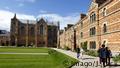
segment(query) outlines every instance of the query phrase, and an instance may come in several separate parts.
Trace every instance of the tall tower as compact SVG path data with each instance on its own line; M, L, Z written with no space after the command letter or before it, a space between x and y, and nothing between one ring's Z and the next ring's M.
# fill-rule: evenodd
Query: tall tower
M10 35L10 43L12 46L15 45L17 46L18 42L18 21L16 15L16 13L12 19L11 18L11 22Z

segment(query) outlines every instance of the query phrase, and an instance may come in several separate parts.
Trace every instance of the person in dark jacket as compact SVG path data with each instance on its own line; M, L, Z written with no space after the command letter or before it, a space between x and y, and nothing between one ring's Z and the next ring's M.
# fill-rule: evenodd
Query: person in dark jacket
M76 50L77 52L77 58L81 57L80 56L80 48L78 46Z
M105 45L103 44L101 49L100 50L100 54L99 55L103 64L104 68L106 65L105 66L106 58L106 52Z
M110 65L110 59L112 56L111 50L107 47L106 48L106 64L109 65Z

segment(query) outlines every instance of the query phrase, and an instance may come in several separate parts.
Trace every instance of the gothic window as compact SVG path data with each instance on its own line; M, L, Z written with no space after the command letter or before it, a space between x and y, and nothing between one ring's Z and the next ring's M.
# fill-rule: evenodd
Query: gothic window
M81 38L83 38L83 32L81 32Z
M104 33L107 32L107 25L105 23L103 26L103 31Z
M90 49L96 49L96 42L94 41L90 41Z
M90 16L90 22L92 23L96 21L96 14L94 13L93 12Z
M81 22L81 29L83 26L83 22Z
M90 28L90 36L92 36L96 34L96 28L94 27L92 28Z
M44 26L42 25L40 25L40 34L43 35L44 35Z
M106 16L106 8L104 8L102 14L103 12L103 16Z
M11 32L15 32L15 29L16 25L14 21L12 21L11 26Z
M25 27L23 26L21 26L21 30L20 33L21 35L25 35Z
M30 33L33 37L35 32L34 30L34 27L31 27Z

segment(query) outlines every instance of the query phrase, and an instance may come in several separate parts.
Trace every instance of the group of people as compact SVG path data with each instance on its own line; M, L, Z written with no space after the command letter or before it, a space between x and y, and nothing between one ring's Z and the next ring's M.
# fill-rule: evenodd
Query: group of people
M101 45L103 46L98 49L98 53L100 64L102 63L105 68L106 65L110 65L110 60L112 56L111 50L107 47L106 48L104 44Z
M110 65L110 60L112 56L111 50L107 47L105 47L105 44L101 44L103 45L98 49L98 53L100 64L103 64L104 68L106 65ZM77 47L76 52L77 50L77 57L78 59L81 55L82 58L83 50L84 49Z

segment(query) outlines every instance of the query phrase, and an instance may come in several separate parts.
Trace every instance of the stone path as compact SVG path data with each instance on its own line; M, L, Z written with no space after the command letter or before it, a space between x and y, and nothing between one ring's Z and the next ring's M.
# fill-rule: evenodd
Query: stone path
M114 62L112 60L111 62L112 66L108 66L104 67L103 66L99 64L99 58L98 57L94 57L86 55L84 55L78 59L77 59L76 54L75 52L63 50L62 49L52 48L55 50L65 54L72 57L80 61L80 62L73 66L72 68L120 68L120 66L114 66Z
M11 53L7 52L9 53L3 52L4 53L1 52L0 54L19 54L30 55L48 55L48 53Z

